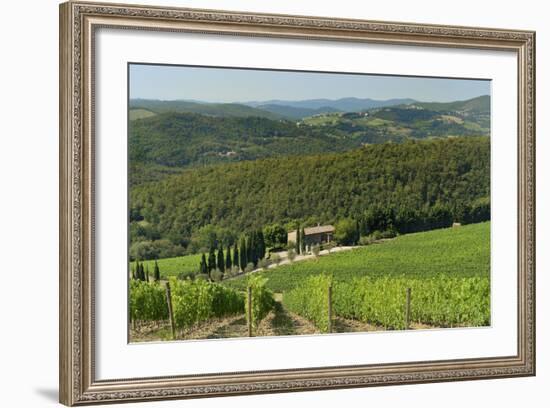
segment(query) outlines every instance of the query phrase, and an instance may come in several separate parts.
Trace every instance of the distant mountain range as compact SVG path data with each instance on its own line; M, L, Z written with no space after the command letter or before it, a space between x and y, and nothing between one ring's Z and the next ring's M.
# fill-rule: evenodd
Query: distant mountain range
M367 98L358 98L351 97L332 100L328 99L314 99L298 101L282 100L255 101L240 103L213 103L183 100L173 100L169 101L145 99L130 99L130 110L141 109L152 113L175 112L181 113L185 112L224 117L246 117L253 116L271 119L279 119L298 120L318 114L336 112L358 112L376 108L410 104L419 102L409 98L402 98L383 100L378 100ZM142 112L131 114L131 119L135 119L150 115Z
M461 111L465 112L486 113L490 112L490 99L489 95L486 95L464 101L444 102L421 102L408 98L399 98L384 100L378 100L367 98L356 98L352 97L337 99L314 99L298 101L280 100L255 101L240 103L214 103L184 100L170 100L130 99L130 119L138 119L165 112L186 113L195 113L212 116L223 117L260 117L270 119L300 120L312 116L326 113L341 112L362 112L378 108L407 105L411 105L438 112L448 111L452 112Z
M367 98L348 97L337 99L313 99L297 101L281 100L258 101L246 102L245 105L262 109L265 107L271 107L274 105L313 110L332 109L328 111L355 112L381 107L415 103L415 99L405 98L382 100L378 100Z

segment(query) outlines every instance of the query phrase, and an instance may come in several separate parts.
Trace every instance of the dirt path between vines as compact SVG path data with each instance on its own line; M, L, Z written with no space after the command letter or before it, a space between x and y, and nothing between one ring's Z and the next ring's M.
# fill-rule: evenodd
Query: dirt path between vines
M285 309L277 295L275 308L264 318L253 332L254 337L303 335L322 334L310 321ZM178 340L209 339L238 338L248 337L248 329L245 314L241 315L211 320L178 334ZM171 334L168 322L163 322L159 324L154 323L140 326L137 330L131 330L131 342L141 342L171 340ZM384 327L340 317L335 317L333 323L333 333L340 333L384 331ZM426 329L434 327L426 325L413 323L410 329Z

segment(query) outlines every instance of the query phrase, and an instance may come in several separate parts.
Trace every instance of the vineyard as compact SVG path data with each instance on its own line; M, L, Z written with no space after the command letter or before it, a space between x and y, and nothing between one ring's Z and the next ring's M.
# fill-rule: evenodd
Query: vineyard
M347 252L336 253L306 262L297 262L281 266L260 274L268 278L267 287L276 293L284 293L301 286L308 277L326 273L333 274L335 281L350 281L356 278L367 277L397 277L404 276L424 278L442 275L453 277L489 277L490 265L490 222L462 226L458 228L449 228L398 236L397 238L381 243L357 248ZM239 290L244 290L246 286L245 276L224 282L226 286Z
M490 223L482 223L466 226L400 236L395 239L306 261L298 262L216 283L197 278L193 280L172 278L152 282L132 280L130 287L130 316L132 320L131 339L138 341L161 339L217 338L276 335L312 334L317 333L439 327L476 327L490 325ZM168 305L166 283L170 286L172 317ZM174 328L174 335L169 335L171 324Z
M285 307L311 320L321 332L329 332L329 316L333 315L381 326L385 329L406 329L410 321L421 324L440 327L486 326L490 324L490 290L489 279L474 277L468 278L434 277L423 279L419 278L397 277L365 278L355 279L350 282L333 282L330 276L319 275L307 279L304 285L289 292L284 298ZM407 307L407 290L412 294ZM329 287L332 292L332 303L329 299Z

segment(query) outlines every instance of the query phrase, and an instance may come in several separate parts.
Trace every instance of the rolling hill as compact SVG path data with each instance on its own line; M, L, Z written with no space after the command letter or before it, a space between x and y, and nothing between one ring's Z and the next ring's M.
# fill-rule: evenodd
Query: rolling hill
M368 211L379 206L388 213L384 217L398 217L389 222L401 231L424 229L438 219L449 226L453 219L461 221L466 208L476 208L474 212L484 218L487 213L490 177L490 139L472 137L411 141L401 144L387 144L372 145L344 152L282 157L190 168L162 180L133 187L130 191L131 231L146 231L131 237L136 242L151 237L168 241L187 248L192 252L200 248L200 244L193 246L198 234L216 231L229 240L244 231L274 223L288 224L298 221L306 225L332 223L347 216L358 220ZM140 226L142 222L147 222L147 230Z
M274 120L258 117L214 117L190 113L160 113L151 117L130 122L129 133L129 160L132 167L131 176L131 184L155 179L148 173L152 166L163 166L171 168L193 167L202 165L227 163L271 157L344 151L361 145L358 141L331 135L316 128L300 128L293 122Z
M429 110L440 112L466 112L489 113L491 108L490 95L483 95L478 97L462 101L457 101L444 103L438 102L415 102L412 104Z
M251 107L246 105L234 103L203 103L180 100L172 100L166 101L160 100L138 99L131 99L129 104L130 114L132 120L132 112L138 110L146 110L156 114L169 112L178 113L196 113L204 115L223 117L261 117L275 120L284 118L283 116L264 110ZM136 115L134 113L134 119L137 119Z
M267 285L272 291L284 293L301 286L308 277L330 272L336 282L350 282L357 278L366 277L397 277L401 276L426 278L440 276L465 277L490 277L490 222L485 222L456 228L449 228L404 235L390 241L355 249L351 252L336 253L313 260L284 265L261 273L268 278ZM223 282L227 286L242 290L246 289L246 275Z
M422 139L465 136L488 136L490 132L490 100L488 96L448 103L417 103L376 108L358 112L329 112L317 113L300 120L284 120L279 117L294 115L298 117L317 111L312 108L289 107L285 105L271 105L275 112L265 112L259 104L257 108L235 104L204 104L191 101L166 101L132 100L129 129L130 185L135 185L164 178L168 175L181 172L184 168L215 164L222 164L273 157L341 152L365 145L392 142L401 143L411 139ZM327 100L316 100L310 106L320 105ZM321 107L317 110L325 111L333 108Z

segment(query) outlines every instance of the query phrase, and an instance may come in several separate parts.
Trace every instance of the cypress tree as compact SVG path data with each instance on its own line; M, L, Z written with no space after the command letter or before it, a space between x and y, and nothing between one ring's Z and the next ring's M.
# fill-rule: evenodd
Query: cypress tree
M219 246L217 257L217 266L219 270L223 273L225 272L225 266L223 249L222 249L221 245Z
M216 260L215 251L213 247L211 247L208 259L208 274L210 275L211 272L216 269Z
M239 251L238 247L237 242L234 243L233 254L233 266L237 267L238 269L239 265Z
M203 274L208 274L208 269L207 264L206 257L204 253L202 253L202 255L200 263L200 273Z
M247 263L253 262L252 251L252 245L251 247L252 242L252 238L250 234L247 234L245 238L245 247Z
M260 229L257 234L258 244L258 257L259 259L263 259L265 257L266 251L266 247L263 233Z
M154 280L158 282L160 279L160 271L157 260L155 260L154 269Z
M299 255L301 252L301 241L300 239L301 231L299 223L296 230L296 251Z
M247 258L246 241L244 236L242 236L240 240L239 259L239 263L241 270L245 270L247 263Z
M256 232L252 231L249 236L248 247L249 252L248 259L249 257L249 262L251 262L256 266L258 262L257 244L255 243L257 242L256 237Z
M149 282L149 268L148 263L146 266L145 281L148 282Z
M145 281L145 277L143 263L140 263L139 266L139 278L141 281Z
M228 244L227 248L225 264L225 268L227 271L231 270L232 266L232 260L230 251L230 247Z
M302 226L301 233L300 243L301 247L300 250L303 255L305 252L305 232L303 227Z
M136 278L135 268L133 265L131 268L131 279L135 280Z

